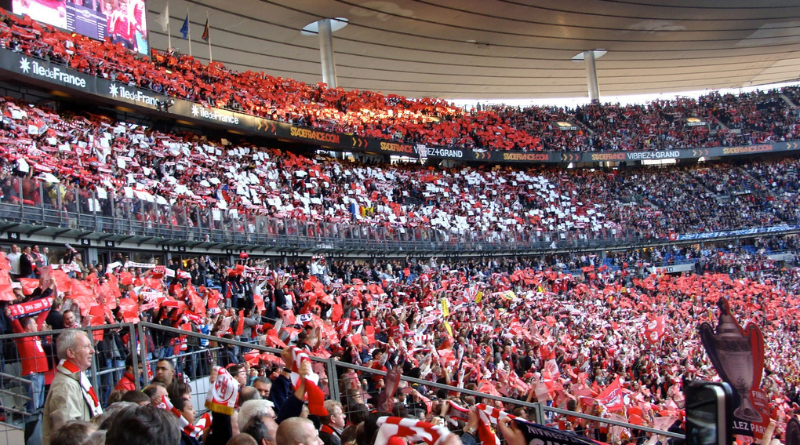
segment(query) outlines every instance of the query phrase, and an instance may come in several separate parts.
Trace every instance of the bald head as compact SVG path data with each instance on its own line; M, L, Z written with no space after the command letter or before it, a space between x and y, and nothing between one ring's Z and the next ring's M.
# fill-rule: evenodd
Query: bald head
M277 445L322 445L322 441L319 437L319 432L315 429L312 421L301 417L294 417L285 420L279 424L276 436Z
M241 433L232 437L225 445L259 445L254 438L249 435L245 433Z

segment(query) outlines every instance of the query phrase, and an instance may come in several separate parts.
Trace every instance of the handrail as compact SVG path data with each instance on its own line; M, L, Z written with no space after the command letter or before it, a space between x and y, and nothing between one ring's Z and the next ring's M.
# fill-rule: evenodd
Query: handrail
M547 406L537 402L530 402L506 397L487 394L472 390L410 377L402 376L401 380L434 388L466 394L485 399L493 400L534 409L537 416L537 422L543 424L545 411L582 418L603 424L615 425L674 438L686 438L682 434L636 425L614 420ZM139 338L144 338L144 329L159 330L185 336L190 336L275 354L281 356L282 350L252 343L218 337L147 322L141 322L136 325ZM339 381L337 367L341 367L360 372L385 376L387 372L339 361L334 358L321 358L311 355L310 360L325 364L328 370L328 383L331 390L331 398L339 399ZM63 330L32 333L3 335L0 338L9 339L27 336L54 335L60 334ZM128 328L133 328L134 324L127 323L81 328L90 331L101 329ZM146 357L146 342L140 342L140 354L133 354L134 359L140 358L142 362L149 362ZM0 378L7 379L29 384L32 383L23 378L0 372ZM109 373L119 368L113 368L98 372L93 360L92 371L92 376L95 380L99 375ZM213 348L178 355L169 358L185 356L217 348ZM147 373L142 373L145 384L149 384ZM136 345L136 339L131 337L131 346ZM14 411L20 414L26 415L29 413ZM18 396L28 400L25 396ZM138 380L134 383L138 385ZM97 385L96 381L92 384Z
M56 336L68 329L58 330L40 331L29 333L22 333L6 334L0 335L0 338L7 339L13 339L30 337L51 336ZM88 326L76 328L75 329L86 331L90 331L110 329L116 329L127 328L132 325L129 323L118 323L116 324L108 324L97 326Z
M446 390L458 392L478 397L485 398L502 402L555 412L561 414L573 416L606 424L638 429L645 432L663 435L670 437L684 439L685 435L627 423L611 419L608 419L590 415L546 406L540 403L527 402L500 396L482 393L480 392L410 377L402 376L401 380ZM334 361L336 366L340 366L358 371L386 376L387 372L339 361Z
M686 438L682 434L641 426L630 424L623 422L555 408L547 407L539 403L525 401L483 393L472 390L410 377L402 376L401 379L410 383L414 383L448 391L453 391L487 399L528 407L537 410L541 421L543 417L542 410L583 418L592 421L629 428L634 428L649 433L657 434L675 438ZM141 321L138 325L139 335L143 335L143 328L146 328L196 337L249 348L281 355L281 350L260 345L193 332L189 332L176 328ZM385 376L387 372L340 361L334 358L325 359L309 355L310 359L316 362L325 363L329 368L328 378L330 387L337 390L331 392L332 396L338 394L338 373L335 367L342 367L362 372ZM147 376L145 375L145 381L147 384Z
M0 213L7 222L79 231L82 237L92 233L143 237L158 240L184 240L188 243L234 246L238 249L254 248L279 251L328 252L362 252L368 255L384 255L388 252L397 255L413 255L417 252L488 256L495 255L576 252L617 249L643 245L664 245L694 243L698 240L675 240L637 235L632 229L618 235L591 237L574 235L570 232L506 233L495 239L476 232L463 235L451 234L432 228L408 228L406 233L390 233L386 228L325 222L304 224L296 221L257 216L250 217L257 223L255 232L232 232L222 229L211 228L200 210L193 211L186 209L182 212L188 220L197 220L197 226L164 224L153 222L145 223L137 220L134 212L121 218L61 210L43 203L36 205L0 202ZM764 228L750 228L745 233L732 235L720 232L701 240L708 241L767 235L778 235L800 232L799 226L783 224ZM67 189L79 200L78 189ZM233 221L216 221L224 228ZM109 197L116 205L118 197L112 193ZM119 202L128 202L129 198L120 198ZM81 210L79 201L75 210Z
M16 381L21 383L29 385L33 383L30 380L19 377L12 375L6 373L0 372L0 378L10 380Z

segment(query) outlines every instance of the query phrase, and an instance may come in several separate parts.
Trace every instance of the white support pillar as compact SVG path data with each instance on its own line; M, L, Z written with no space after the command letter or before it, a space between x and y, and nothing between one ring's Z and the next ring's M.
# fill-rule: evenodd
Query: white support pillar
M596 72L596 64L595 51L593 50L583 52L585 62L589 97L592 103L599 103L599 91Z
M329 88L337 88L337 83L336 70L332 39L332 34L331 19L327 18L318 21L318 31L320 51L322 76L323 81L327 84Z

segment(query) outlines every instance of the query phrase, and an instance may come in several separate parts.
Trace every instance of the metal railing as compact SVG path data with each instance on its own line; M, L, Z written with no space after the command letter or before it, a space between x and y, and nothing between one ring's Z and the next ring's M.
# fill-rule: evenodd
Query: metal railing
M48 330L31 333L0 334L0 346L2 350L0 357L0 417L0 445L23 444L22 434L28 422L36 421L43 407L46 394L44 384L47 374L53 373L58 362L56 355L56 337L63 331ZM98 339L101 333L106 340L112 331L129 336L129 342L125 345L128 350L135 350L134 336L135 332L133 324L123 323L121 324L107 324L100 326L90 326L79 328L87 334L95 346L97 352L93 355L91 366L86 373L97 393L103 406L105 406L109 395L122 372L113 363L103 359L104 352L100 351ZM22 376L23 362L27 360L36 361L36 357L21 357L17 342L39 341L48 364L48 371ZM34 378L39 381L34 384Z
M674 438L684 438L682 434L627 423L617 420L564 410L539 403L483 393L476 391L404 376L401 380L409 385L415 385L427 394L442 390L451 395L475 397L476 401L501 404L509 412L519 407L527 409L530 414L529 419L537 423L557 426L559 415L582 419L594 428L616 426L643 434L654 434ZM132 354L134 370L138 368L137 362L151 363L159 360L148 353L147 341L138 341L159 332L212 341L218 343L221 350L226 345L274 354L280 358L280 350L247 341L223 338L145 322L134 325L129 323L80 328L90 336L98 330L118 329L127 334L127 348ZM347 377L339 378L346 372L353 371L368 379L374 376L384 376L385 372L339 361L334 358L323 358L311 356L311 360L324 369L327 380L326 389L330 399L341 401L344 407L348 407L350 392L341 390L347 388ZM100 362L100 353L94 355L91 368L87 372L104 405L108 394L118 379L108 379L120 370L118 366L108 366ZM0 371L0 392L7 400L10 395L28 403L30 398L13 391L20 383L24 385L27 379L12 372ZM189 383L196 407L202 406L208 388L207 373L200 373ZM0 343L33 337L43 337L51 340L62 331L44 331L32 333L0 335ZM17 416L23 421L37 411L4 405L6 416ZM178 354L167 358L176 363L200 353L207 353L211 348ZM279 372L283 365L266 362L265 369ZM21 424L7 418L5 424L6 428L19 429ZM145 385L149 384L148 372L144 372L142 378ZM585 434L595 434L594 430L585 428ZM236 355L243 360L243 352L239 350ZM208 371L217 363L209 363ZM136 387L141 389L137 378Z
M0 218L8 223L56 228L63 233L76 232L83 234L117 235L130 238L137 237L149 240L182 240L206 247L221 244L279 250L374 252L442 252L488 254L507 252L538 252L595 250L670 242L663 239L639 233L633 229L618 232L608 229L595 233L583 230L573 230L546 232L534 230L491 232L471 231L465 234L456 234L434 228L389 227L349 222L309 222L258 215L227 212L208 207L171 204L159 197L118 194L113 190L103 193L36 179L10 177L12 192L0 197ZM771 234L789 233L795 230L781 230Z
M667 437L684 439L684 435L672 432L627 423L612 419L564 410L539 403L482 393L481 392L414 378L402 376L401 380L410 384L420 385L430 391L438 389L461 395L469 395L474 397L478 400L500 402L508 408L523 407L530 410L533 414L533 420L539 424L553 423L553 417L557 415L568 416L578 418L601 425L617 426L650 434L657 434ZM344 407L348 406L347 393L342 393L343 381L340 377L340 369L352 370L363 375L370 375L385 376L386 372L339 361L332 357L327 359L311 356L312 361L324 365L328 384L327 388L330 399L341 401ZM150 323L138 323L137 329L140 337L144 336L147 330L168 332L190 336L217 342L223 344L237 346L275 354L280 356L281 350L247 342L221 338L210 335L184 331L179 329ZM147 360L140 349L141 360ZM194 397L206 395L204 394L193 394Z
M533 411L533 421L540 424L554 423L549 413L583 419L587 421L605 425L613 425L638 430L645 433L656 434L674 438L685 439L684 435L677 433L627 423L612 419L585 414L552 407L536 402L532 402L484 393L467 389L410 377L402 376L400 380L413 384L417 384L428 388L445 390L450 394L455 393L459 395L469 395L474 397L478 400L488 400L502 403L509 412L517 407L522 407ZM342 368L353 370L362 374L385 376L387 372L334 360L331 369ZM346 409L348 405L345 399L342 404Z

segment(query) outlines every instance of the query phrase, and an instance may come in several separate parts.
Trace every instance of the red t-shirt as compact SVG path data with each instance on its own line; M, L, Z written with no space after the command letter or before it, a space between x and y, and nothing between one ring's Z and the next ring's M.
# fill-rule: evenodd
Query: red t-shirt
M114 19L113 28L113 34L123 39L127 40L131 40L132 34L132 30L131 25L126 15L120 14Z
M35 337L27 337L15 339L21 364L22 371L21 374L25 376L35 373L42 373L47 372L49 367L47 357L43 348L39 336ZM15 319L11 321L15 333L22 333L24 332L19 320ZM36 319L37 326L41 327L49 312L44 310Z

